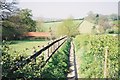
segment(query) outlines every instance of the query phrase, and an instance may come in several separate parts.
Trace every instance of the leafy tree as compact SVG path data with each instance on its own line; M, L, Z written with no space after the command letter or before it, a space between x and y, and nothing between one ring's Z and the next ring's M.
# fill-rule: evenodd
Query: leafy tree
M93 29L93 33L95 34L99 34L97 33L101 34L106 32L106 30L111 28L111 26L109 24L108 15L106 15L96 14L91 11L87 13L89 14L87 15L89 16L85 17L85 21L86 20L94 24ZM116 15L111 15L111 19L112 18L116 19ZM98 24L99 27L97 27Z
M118 19L118 15L116 14L112 14L108 17L114 21Z
M95 14L91 11L89 11L88 14L87 18L86 16L85 19L86 20L90 22L94 23L96 18L96 14Z
M36 21L36 31L39 32L44 32L45 30L45 29L43 25L43 21L44 20L40 19Z
M19 16L12 16L8 18L8 19L3 21L2 26L2 33L3 39L7 40L10 39L16 39L20 37L18 36L20 36L25 32L27 32L27 29L25 25L19 22L21 22L21 18L20 20Z
M29 31L36 31L35 25L36 27L36 22L32 19L32 15L31 10L27 9L23 9L19 11L18 16L20 17L21 21L21 23L26 25L28 29L26 30Z
M9 2L5 0L4 1L0 1L1 5L0 6L2 10L2 15L1 13L0 18L2 19L1 23L2 21L2 39L8 40L11 39L16 39L21 37L21 34L22 36L25 32L30 31L35 31L36 29L35 30L36 23L32 18L31 10L25 9L21 9L21 10L14 5L17 5L17 3L18 2L14 1Z
M9 1L5 0L1 0L0 2L1 6L0 4L1 12L0 17L2 21L1 20L2 24L2 38L5 39L6 38L7 39L11 37L13 37L13 32L15 32L14 26L16 26L14 23L16 22L12 21L14 22L9 21L10 19L10 17L15 16L19 10L18 6L17 8L17 4L18 4L16 0Z
M64 36L65 35L70 36L74 36L78 34L79 33L76 25L75 24L73 19L71 18L69 18L65 20L61 23L63 24L60 24L57 28L56 32L57 36Z
M99 29L100 33L104 33L107 29L110 29L109 20L108 21L108 16L104 15L100 15L99 17L98 24L100 26Z

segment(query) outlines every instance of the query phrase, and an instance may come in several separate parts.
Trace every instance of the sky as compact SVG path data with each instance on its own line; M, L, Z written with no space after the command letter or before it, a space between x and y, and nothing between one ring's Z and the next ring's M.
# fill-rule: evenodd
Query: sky
M54 0L51 0L51 3L49 0L49 2L45 0L44 1L40 0L21 0L19 3L19 7L22 8L27 8L32 10L32 13L34 18L38 17L51 18L58 18L63 19L67 18L71 16L74 18L81 18L86 16L89 11L94 11L92 12L97 13L107 15L114 13L116 13L117 15L118 11L118 0L108 0L110 1L106 0L95 1L97 0L89 1L91 0L87 1L88 0L80 1L76 1L74 0L74 2L70 1L69 2L67 1L60 1L58 2Z

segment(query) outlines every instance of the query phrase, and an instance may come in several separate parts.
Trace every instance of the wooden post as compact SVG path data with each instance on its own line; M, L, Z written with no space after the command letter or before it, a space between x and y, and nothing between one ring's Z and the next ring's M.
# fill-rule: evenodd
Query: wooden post
M53 52L55 49L55 42L53 45Z
M61 43L61 41L59 41L59 46Z
M48 50L47 57L49 57L49 47ZM49 43L48 44L49 46Z
M54 43L52 46L52 53L54 50Z
M97 57L95 53L94 55L94 60L96 64L97 62L96 56ZM95 73L94 78L97 78Z
M36 52L36 48L34 46L33 48L33 54L37 53ZM36 62L36 58L34 58L35 64Z
M44 56L44 60L43 58L44 62L46 59L45 51L44 51L42 56ZM41 48L41 49L44 48L44 44Z
M107 78L108 75L106 74L108 74L107 69L107 61L108 51L108 47L109 46L105 47L105 54L104 58L105 56L104 67L104 78Z
M56 47L59 47L59 40L58 42L58 46Z
M52 46L50 47L51 49L50 53L52 53Z

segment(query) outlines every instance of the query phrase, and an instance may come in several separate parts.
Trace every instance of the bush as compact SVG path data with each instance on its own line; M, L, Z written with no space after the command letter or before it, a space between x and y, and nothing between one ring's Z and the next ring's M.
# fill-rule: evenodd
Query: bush
M62 80L66 79L66 75L68 71L68 65L69 55L70 41L68 41L57 51L49 62L44 69L41 76L43 77L41 78L48 78L45 80L48 80L56 78L62 78Z
M28 64L27 64L23 67L18 67L20 68L12 73L10 73L10 69L16 65L16 63L17 63L26 59L28 56L24 54L25 55L20 55L20 52L15 52L10 48L8 43L4 42L3 41L2 48L2 62L3 70L2 75L3 79L7 78L10 79L14 78L15 79L20 79L18 78L25 79L29 79L42 78L66 78L66 74L68 69L68 57L70 45L70 40L66 42L65 42L63 46L56 52L48 63L44 68L41 68L42 64L44 63L44 59L43 55L36 58L36 63L34 60ZM50 79L46 79L48 80Z
M105 55L105 48L108 47L108 51L107 64L107 69L108 71L107 78L118 78L118 71L119 73L118 66L118 53L119 55L118 50L118 36L106 35L79 35L80 36L76 36L75 40L74 38L76 49L77 47L76 51L77 53L80 57L81 63L80 62L80 67L79 71L82 78L104 78L104 66L105 64L104 65ZM79 51L80 49L80 53Z

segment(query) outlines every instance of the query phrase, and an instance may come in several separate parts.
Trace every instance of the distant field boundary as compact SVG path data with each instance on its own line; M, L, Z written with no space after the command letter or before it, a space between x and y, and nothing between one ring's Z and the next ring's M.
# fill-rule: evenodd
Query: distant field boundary
M60 19L62 20L57 20L45 21L43 22L46 23L57 22L61 22L66 19ZM75 20L84 20L84 18L80 18L82 19L72 19Z

